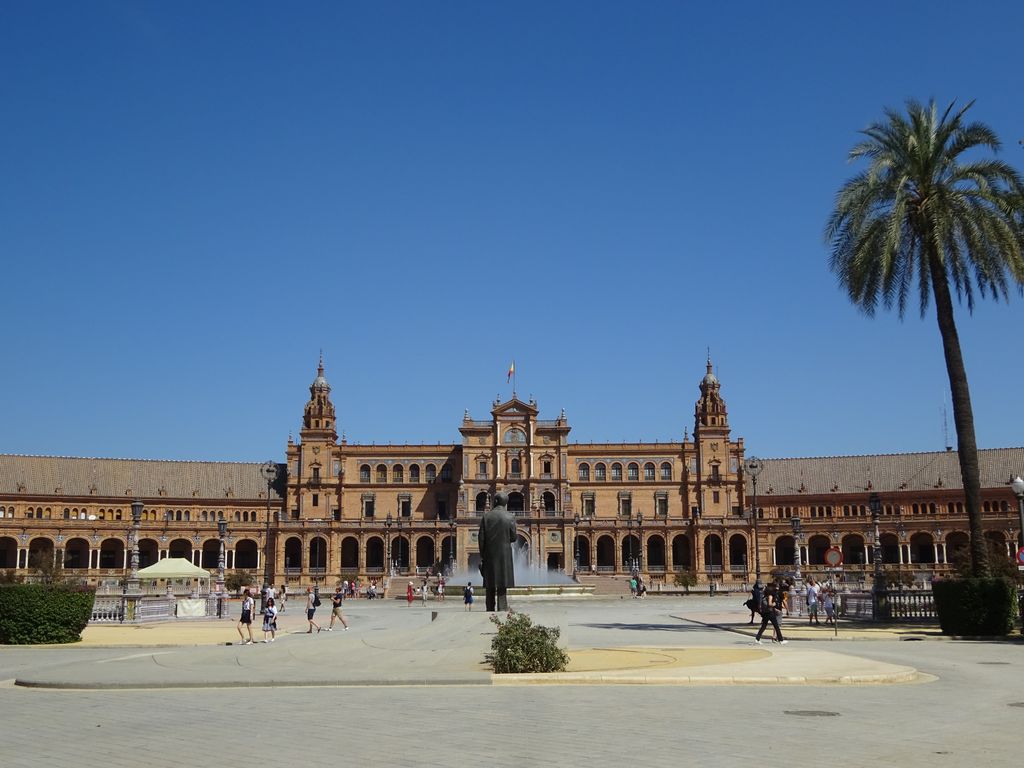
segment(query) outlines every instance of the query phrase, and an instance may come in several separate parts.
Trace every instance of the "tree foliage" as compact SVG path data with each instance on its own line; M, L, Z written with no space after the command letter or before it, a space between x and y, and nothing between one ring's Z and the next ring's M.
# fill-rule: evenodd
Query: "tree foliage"
M980 514L980 475L970 393L953 311L953 293L972 312L976 296L1005 299L1024 284L1024 184L1016 170L1004 162L977 154L998 151L1001 143L989 126L965 119L973 102L958 110L951 104L940 114L934 102L924 105L910 100L904 113L886 109L884 119L863 130L864 139L850 150L850 161L866 161L869 167L849 180L839 191L825 233L831 248L830 266L854 304L871 317L880 303L903 316L914 291L922 317L934 299L950 385L971 541L971 570L975 576L986 576L989 570Z

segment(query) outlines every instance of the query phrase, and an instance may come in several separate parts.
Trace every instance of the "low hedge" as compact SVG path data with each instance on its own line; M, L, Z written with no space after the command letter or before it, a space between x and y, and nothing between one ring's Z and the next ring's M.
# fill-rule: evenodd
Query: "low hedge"
M491 620L497 627L497 632L492 641L492 652L485 657L496 673L536 673L564 671L569 661L568 656L557 644L560 633L559 628L534 625L528 615L509 611L506 622L495 616L491 616Z
M1013 630L1018 610L1016 588L1009 579L997 577L993 578L970 578L936 581L932 584L935 608L943 634L966 636L1004 636Z
M33 644L70 643L80 640L82 631L90 619L94 600L93 589L37 584L0 584L0 644Z

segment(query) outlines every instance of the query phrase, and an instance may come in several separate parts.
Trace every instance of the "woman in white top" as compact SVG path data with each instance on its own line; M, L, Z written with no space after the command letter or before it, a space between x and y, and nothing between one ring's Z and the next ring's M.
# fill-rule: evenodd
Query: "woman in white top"
M254 601L248 588L244 590L241 608L241 616L236 628L245 645L254 643L251 625L254 606ZM245 636L242 628L244 624L248 633L248 640L245 640Z

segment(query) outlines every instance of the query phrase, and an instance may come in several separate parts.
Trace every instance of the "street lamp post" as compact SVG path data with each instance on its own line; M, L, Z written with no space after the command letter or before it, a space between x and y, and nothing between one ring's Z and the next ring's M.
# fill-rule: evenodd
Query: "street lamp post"
M130 594L136 601L141 591L138 573L139 558L138 541L143 503L137 499L131 504L132 518L132 523L128 533L128 544L131 549L130 569L128 577L123 581L120 621L124 622L126 618L130 620L135 613L128 610L128 599Z
M276 462L268 461L261 466L261 474L266 483L267 489L267 495L264 548L264 577L261 592L261 600L260 613L264 614L266 610L267 600L270 583L270 529L271 507L271 493L272 485L278 474L278 468Z
M632 518L630 516L626 521L627 528L626 549L626 564L629 569L632 570L633 561L632 560L631 533L633 522Z
M1014 478L1011 484L1012 489L1018 501L1018 509L1020 521L1018 536L1018 547L1024 547L1024 479L1019 475Z
M801 569L802 563L802 534L801 519L795 516L790 519L793 532L795 548L794 558L795 576L795 582L794 587L796 607L798 616L802 616L803 599L802 601L803 590Z
M902 593L904 586L902 579L902 572L903 550L904 543L906 536L906 532L902 520L898 519L896 525L898 545L897 570L898 570L898 590ZM894 510L897 515L901 514L901 509L898 505Z
M456 536L455 532L456 524L454 518L450 519L448 524L450 532L450 536L449 540L450 544L449 551L449 576L453 575L455 571L456 551Z
M132 517L132 526L130 530L131 546L130 574L128 581L128 589L131 594L137 594L141 591L140 586L140 582L138 573L139 569L139 532L141 520L141 516L144 504L141 500L136 499L132 503L131 507Z
M389 576L394 576L394 564L391 558L391 545L390 530L394 522L392 514L389 511L384 522L386 530L386 560Z
M644 543L642 530L643 518L643 514L638 512L637 516L638 532L639 543L638 547L637 560L636 558L638 572L643 570Z
M1019 548L1024 548L1024 480L1019 475L1014 478L1011 484L1012 489L1018 501L1018 509L1020 521L1018 536L1018 544ZM1024 595L1018 600L1018 609L1021 616L1024 617ZM1020 559L1015 555L1014 559L1020 567Z
M402 566L402 530L403 524L401 516L400 514L397 518L397 529L398 533L397 544L397 570L401 570Z
M227 530L227 522L221 513L217 522L219 542L218 573L217 587L218 599L218 618L223 617L223 610L225 582L225 541Z
M873 602L873 616L876 621L882 619L884 614L884 607L882 603L884 599L885 586L882 568L882 558L879 526L881 509L881 501L878 493L872 493L869 497L869 506L873 528L873 561L874 569Z
M574 540L573 545L574 558L573 579L577 578L579 566L579 552L578 529L581 519L578 511L574 516L573 520L574 526Z
M752 483L753 499L752 513L754 542L753 544L755 560L755 579L759 580L761 575L759 544L757 497L757 480L764 468L762 460L754 456L747 458L746 467L746 471L750 475Z
M588 529L588 545L590 549L590 569L592 573L597 573L597 551L593 531L593 526L594 520L592 515L586 518Z

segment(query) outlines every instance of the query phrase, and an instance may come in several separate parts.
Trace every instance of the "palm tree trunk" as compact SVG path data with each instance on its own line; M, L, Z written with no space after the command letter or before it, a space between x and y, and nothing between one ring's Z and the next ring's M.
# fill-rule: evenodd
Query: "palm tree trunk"
M970 533L971 570L974 577L985 577L989 575L988 550L981 523L981 489L979 464L970 393L957 330L954 318L953 306L946 271L936 254L932 252L929 256L929 270L935 299L937 320L942 339L945 359L951 392L955 428L957 433L959 459Z

